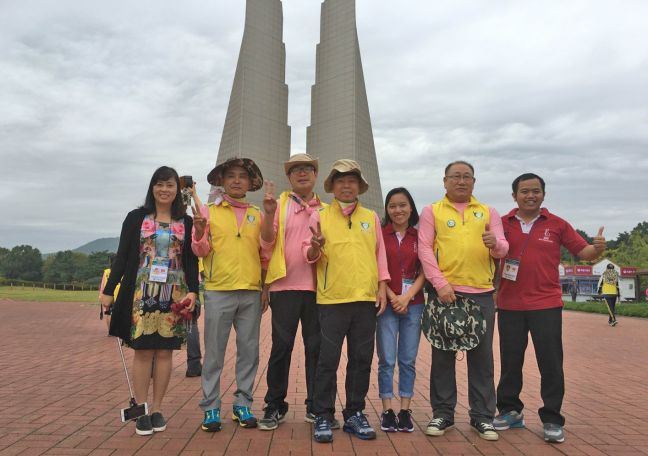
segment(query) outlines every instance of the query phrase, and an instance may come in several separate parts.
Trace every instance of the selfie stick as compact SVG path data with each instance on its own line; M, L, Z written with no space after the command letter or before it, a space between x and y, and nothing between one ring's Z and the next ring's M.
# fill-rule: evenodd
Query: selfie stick
M125 374L128 386L130 397L129 403L130 407L122 410L122 421L133 420L137 419L141 416L146 415L148 411L148 407L146 403L138 405L134 397L134 396L129 376L122 347L121 339L116 338Z

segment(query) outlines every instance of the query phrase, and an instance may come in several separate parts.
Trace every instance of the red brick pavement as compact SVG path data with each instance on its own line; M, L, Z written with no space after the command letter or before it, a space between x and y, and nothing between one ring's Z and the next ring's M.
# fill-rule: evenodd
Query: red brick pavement
M334 444L312 443L310 425L303 422L305 393L302 344L298 342L294 353L288 401L292 404L288 420L273 432L241 429L226 421L221 433L208 434L198 429L202 416L197 404L201 397L200 378L184 378L186 351L176 352L171 384L163 407L169 422L167 431L148 437L136 436L133 423L121 424L118 413L126 404L128 396L115 340L105 336L105 325L97 319L97 305L73 303L32 303L0 301L0 323L5 341L0 349L0 455L83 455L106 456L139 455L316 455L514 455L648 455L648 321L621 317L619 327L607 327L606 316L565 312L564 321L567 391L564 405L567 441L559 446L543 443L541 425L535 411L539 406L539 378L532 350L527 353L523 399L526 405L527 429L503 431L498 442L483 442L468 426L465 361L458 363L459 402L456 417L457 427L442 437L426 437L422 431L430 418L429 391L430 346L424 338L421 343L415 396L412 407L418 429L412 434L388 434L380 432L376 441L364 442L336 430ZM270 348L269 313L262 323L261 361L256 383L254 412L260 415L265 389L265 371ZM233 391L234 351L231 338L222 384L225 409L230 409ZM367 411L372 423L377 427L380 409L374 361ZM343 394L343 374L339 373L339 391ZM343 397L337 406L341 411Z

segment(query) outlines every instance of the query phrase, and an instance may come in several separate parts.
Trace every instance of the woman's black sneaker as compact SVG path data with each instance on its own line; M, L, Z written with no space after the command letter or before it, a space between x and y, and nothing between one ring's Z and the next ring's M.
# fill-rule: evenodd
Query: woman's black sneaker
M401 409L397 417L398 423L398 432L414 432L414 426L411 417L411 410L407 409Z
M144 415L136 419L136 434L145 436L146 435L152 435L154 431L152 426L151 417L148 415Z
M396 415L392 409L388 409L382 413L381 418L381 430L387 432L397 432L398 426Z
M163 416L160 412L154 412L150 417L151 425L152 423L152 428L154 432L161 432L165 430L166 430L167 425L166 421Z

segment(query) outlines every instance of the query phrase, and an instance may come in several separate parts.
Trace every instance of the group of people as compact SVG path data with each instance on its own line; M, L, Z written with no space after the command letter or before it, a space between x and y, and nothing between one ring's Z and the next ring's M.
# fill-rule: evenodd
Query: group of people
M451 162L444 170L445 198L423 208L420 215L408 190L399 186L386 194L384 219L361 204L359 196L369 189L358 163L347 158L335 162L324 180L324 190L334 196L328 205L313 190L320 171L317 158L298 153L283 164L290 188L276 197L274 183L267 181L261 208L247 202L247 193L263 189L264 181L258 166L248 158L233 158L217 165L206 180L217 189L205 206L196 197L190 218L180 196L180 180L173 168L160 167L152 177L144 205L128 214L123 225L118 251L100 300L105 309L112 305L114 289L121 281L121 290L115 303L109 332L135 350L134 367L135 400L146 402L154 357L152 413L136 420L136 433L147 435L167 428L160 408L171 371L171 350L178 349L188 334L172 303L183 302L191 311L198 296L198 256L204 264L204 359L202 371L202 430L209 432L219 431L222 425L220 383L231 327L236 331L236 387L231 417L243 428L276 429L286 417L291 355L300 323L305 354L306 406L304 420L311 423L314 441L331 442L338 427L365 441L377 437L364 412L375 345L379 359L378 386L383 409L379 427L386 432L412 432L414 428L410 403L413 394L423 309L448 306L464 298L476 304L486 328L475 347L467 351L470 426L485 440L498 440L497 431L523 427L522 368L530 331L541 375L541 394L544 405L539 411L547 442L564 442L564 418L560 413L564 391L562 348L562 295L558 273L561 245L585 261L598 257L606 247L601 228L590 246L567 222L542 207L546 182L536 174L523 174L513 181L512 195L517 207L503 217L473 196L475 173L472 165L464 161ZM424 432L438 437L453 427L457 396L455 372L456 351L433 347L430 383L432 418ZM267 370L267 390L263 415L258 421L252 412L253 386L258 367L261 314L270 308L272 323L272 347ZM345 339L347 345L346 400L341 423L336 419L337 372ZM495 389L492 345L496 308L494 298L496 274L499 282L497 304L502 378ZM394 391L394 368L398 362L398 395ZM422 291L429 282L427 303Z

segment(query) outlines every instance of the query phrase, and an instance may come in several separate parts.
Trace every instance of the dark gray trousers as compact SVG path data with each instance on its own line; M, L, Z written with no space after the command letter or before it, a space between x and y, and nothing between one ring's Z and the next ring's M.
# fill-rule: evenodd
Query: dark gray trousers
M469 412L470 417L478 422L491 422L494 417L496 408L496 400L494 380L494 365L492 348L495 313L495 307L492 293L476 294L460 293L465 296L474 299L479 305L487 324L487 331L478 346L466 353L468 373L468 390ZM456 371L456 353L451 351L443 351L432 347L432 360L430 380L430 395L434 418L443 418L453 421L457 400Z
M198 300L193 314L191 332L188 333L187 338L187 372L200 372L202 368L201 361L202 356L200 346L200 335L197 322L200 312L200 305Z

